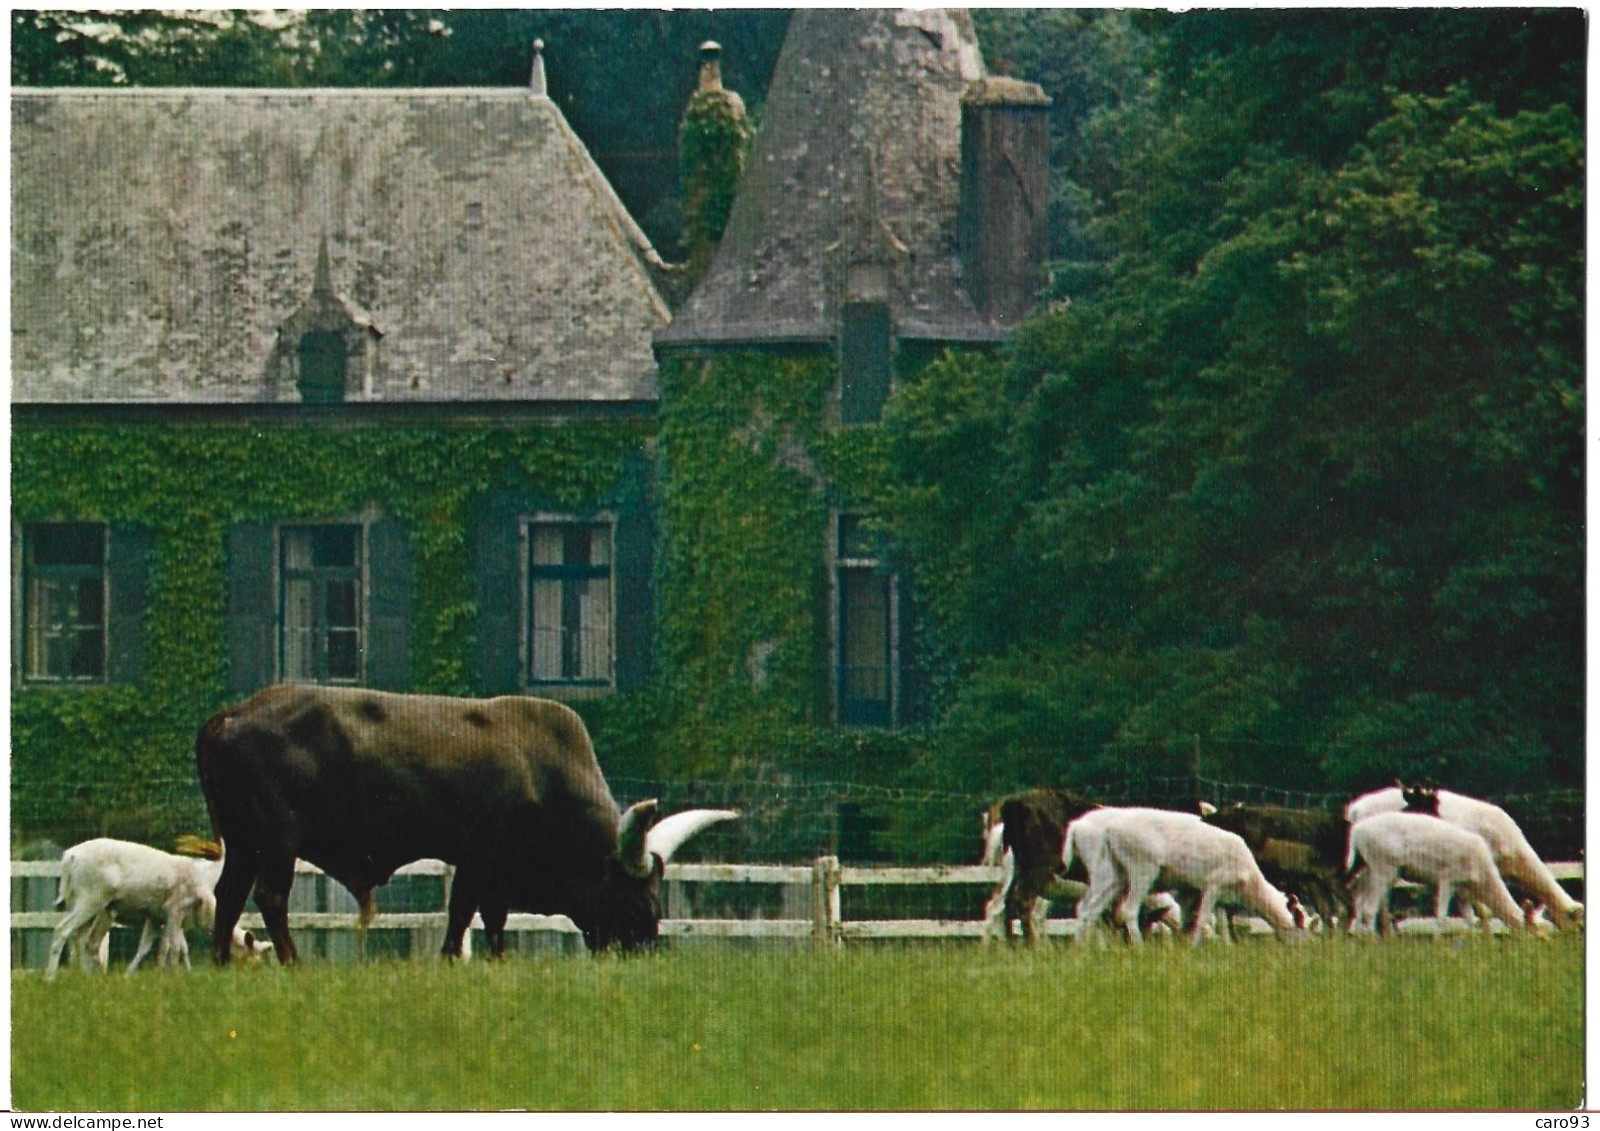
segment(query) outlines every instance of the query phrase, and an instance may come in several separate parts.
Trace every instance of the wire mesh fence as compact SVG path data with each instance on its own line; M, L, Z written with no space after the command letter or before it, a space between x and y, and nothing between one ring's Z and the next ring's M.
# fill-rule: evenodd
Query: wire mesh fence
M801 864L826 854L848 863L906 864L976 862L981 848L979 816L998 795L806 778L799 775L769 774L740 781L693 781L614 777L609 782L620 804L656 797L665 813L691 808L730 808L740 810L741 820L713 827L684 847L682 859ZM113 782L12 782L12 855L16 859L49 859L67 845L95 836L113 836L168 847L183 833L209 833L210 826L203 797L195 778L175 777ZM1075 784L1073 790L1107 805L1135 804L1189 810L1201 799L1219 805L1237 802L1337 812L1350 798L1349 793L1303 791L1189 775L1133 775ZM1532 790L1493 798L1519 822L1536 850L1548 859L1580 860L1583 853L1583 794L1575 789Z

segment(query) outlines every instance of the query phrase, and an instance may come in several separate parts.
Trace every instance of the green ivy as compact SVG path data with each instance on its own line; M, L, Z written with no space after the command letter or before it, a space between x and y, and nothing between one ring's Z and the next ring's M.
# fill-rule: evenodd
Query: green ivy
M823 545L827 504L811 452L820 431L824 400L833 380L829 358L738 355L711 359L670 359L662 365L661 497L663 538L659 567L662 681L670 722L686 767L697 772L737 770L754 751L732 748L723 736L743 733L750 727L816 719L826 694L816 629L818 611L826 605Z
M861 734L832 726L829 658L827 549L830 508L876 511L889 486L888 436L877 426L825 427L838 369L831 352L748 352L665 359L661 369L660 493L663 537L659 565L662 670L652 719L664 764L700 774L739 775L781 767L806 774L833 774L848 766L858 781L890 778L905 759L894 757L872 772L848 752L862 748ZM919 746L924 739L912 733L891 743L896 752Z
M13 826L26 835L76 836L99 832L157 840L207 824L191 760L198 725L226 701L226 531L237 522L311 520L378 507L403 526L414 555L410 685L418 692L476 694L476 609L471 533L491 492L529 493L566 509L592 505L625 490L624 468L642 455L656 465L657 672L643 691L575 704L589 724L608 775L638 778L735 778L772 772L887 784L916 759L926 735L840 730L831 723L826 545L830 508L877 509L889 485L886 433L874 426L825 427L837 370L831 353L748 353L664 360L660 420L567 427L420 426L341 428L207 424L66 426L22 422L13 431L13 518L19 522L77 518L148 527L153 536L143 673L137 685L69 688L13 687Z
M723 235L745 166L749 144L754 132L738 98L721 88L698 90L691 98L679 130L680 161L685 189L685 239L689 252L688 274L692 281L703 277L712 253Z
M14 826L24 835L74 836L96 831L129 836L169 837L181 829L205 828L203 806L193 775L191 742L200 723L227 700L225 530L235 522L314 519L380 507L406 530L414 557L411 687L444 695L473 693L476 608L469 534L486 492L501 487L532 492L571 508L611 496L619 487L625 462L649 442L654 423L628 422L571 427L428 427L340 428L173 425L14 426L12 445L13 519L22 522L73 518L147 527L153 542L142 675L135 686L12 688L12 791Z

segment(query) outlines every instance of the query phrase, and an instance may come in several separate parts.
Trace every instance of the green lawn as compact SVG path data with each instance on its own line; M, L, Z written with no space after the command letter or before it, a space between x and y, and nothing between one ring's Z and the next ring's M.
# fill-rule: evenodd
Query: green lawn
M680 949L641 959L526 958L448 966L430 960L280 968L273 966L100 977L65 968L54 985L33 972L13 973L13 1103L19 1110L370 1109L954 1109L1071 1108L1088 1109L1561 1109L1582 1103L1582 939L1320 940L1289 947L1264 938L1231 946L1047 947L1036 952L972 946L857 947L831 953Z

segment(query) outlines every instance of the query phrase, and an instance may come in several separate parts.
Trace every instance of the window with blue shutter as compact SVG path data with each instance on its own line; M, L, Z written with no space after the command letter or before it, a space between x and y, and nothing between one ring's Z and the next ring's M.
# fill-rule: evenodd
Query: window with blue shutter
M283 526L279 533L279 678L291 682L356 683L361 680L366 623L362 571L362 527L357 524L306 526Z
M104 683L107 673L107 527L102 523L30 523L23 530L23 679L32 682L73 683Z
M526 646L528 682L532 689L564 687L609 688L614 684L615 636L615 611L613 577L613 529L610 521L577 521L541 518L526 524Z

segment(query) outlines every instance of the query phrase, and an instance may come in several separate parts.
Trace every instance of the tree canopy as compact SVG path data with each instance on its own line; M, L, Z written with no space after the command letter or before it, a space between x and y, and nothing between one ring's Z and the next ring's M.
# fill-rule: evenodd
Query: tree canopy
M1021 328L1005 361L948 359L892 401L888 418L899 479L886 520L914 568L925 609L962 673L947 704L944 772L977 787L1139 770L1203 771L1308 788L1359 786L1397 773L1501 791L1531 780L1578 783L1583 769L1583 24L1578 12L1152 13L1153 80L1147 95L1112 108L1095 127L1118 135L1092 223L1109 259L1076 293Z

